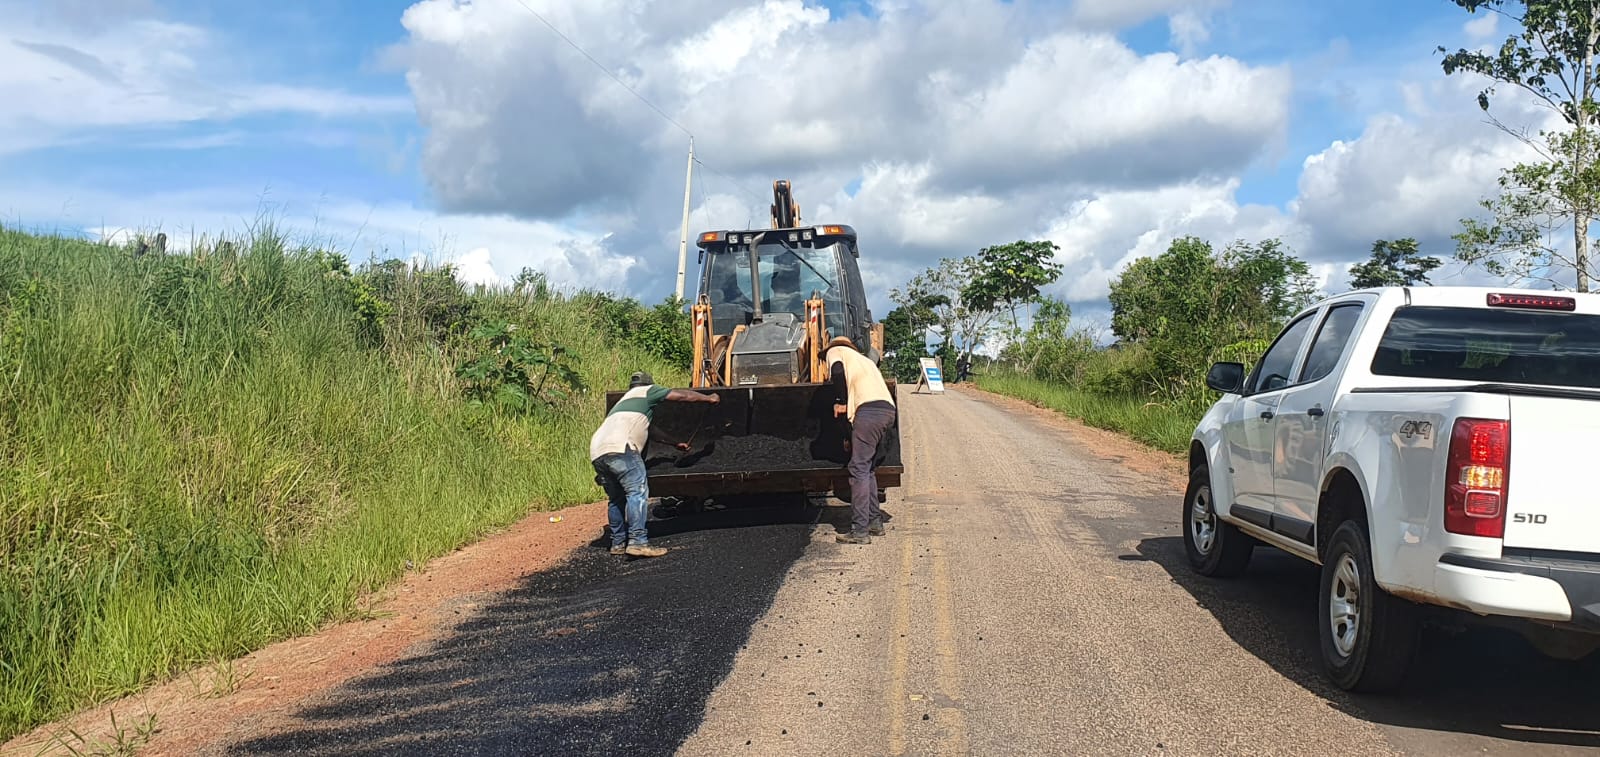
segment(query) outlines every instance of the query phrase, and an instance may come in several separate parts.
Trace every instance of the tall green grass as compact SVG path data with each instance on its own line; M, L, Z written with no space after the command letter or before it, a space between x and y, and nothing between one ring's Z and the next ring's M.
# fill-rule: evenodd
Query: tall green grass
M645 367L663 381L681 381L683 369L611 341L579 301L556 295L534 299L493 292L476 296L569 347L591 391L535 413L511 415L462 400L451 340L393 337L406 313L392 314L382 337L323 259L272 234L170 255L0 230L0 741L82 705L123 695L197 664L234 656L359 613L358 597L402 575L408 560L420 564L531 511L600 497L587 463L586 438L601 415L604 388L622 386L629 371Z
M977 378L980 388L1026 401L1064 414L1088 425L1121 433L1161 450L1181 454L1187 451L1193 430L1206 409L1206 405L1193 401L1170 400L1163 402L1122 394L1110 395L1043 380L1022 374L1002 370Z

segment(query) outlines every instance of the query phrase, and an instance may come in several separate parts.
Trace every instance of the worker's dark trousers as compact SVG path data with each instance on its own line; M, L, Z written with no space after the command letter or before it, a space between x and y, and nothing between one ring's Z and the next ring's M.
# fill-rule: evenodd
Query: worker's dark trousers
M875 468L882 459L879 448L887 432L896 421L896 407L892 404L881 400L859 405L853 424L851 461L847 467L851 477L852 532L859 535L867 532L870 522L881 517Z

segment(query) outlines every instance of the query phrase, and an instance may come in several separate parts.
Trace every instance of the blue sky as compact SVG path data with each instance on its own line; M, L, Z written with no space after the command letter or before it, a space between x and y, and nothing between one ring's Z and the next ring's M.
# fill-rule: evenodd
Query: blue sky
M414 113L401 112L351 119L309 119L300 114L267 114L94 131L76 142L0 157L7 174L128 194L147 188L153 176L160 184L254 186L267 193L274 186L379 201L425 202L425 185L415 165L415 144L422 132ZM209 29L221 54L210 61L261 80L382 97L408 99L403 71L382 65L382 51L404 36L398 21L408 2L319 3L295 0L273 4L218 2L161 2L152 16Z
M1445 79L1434 48L1494 42L1507 30L1465 26L1472 18L1447 1L1322 3L1257 0L1079 0L945 4L905 0L611 2L527 1L696 133L708 171L697 178L695 225L737 225L764 214L758 192L775 177L795 178L803 209L832 213L871 235L875 302L917 268L1007 237L1048 236L1063 244L1071 280L1055 293L1092 310L1119 266L1182 232L1227 240L1281 235L1332 278L1377 234L1418 236L1437 249L1513 152L1473 118L1472 83ZM615 286L654 300L674 262L683 136L544 29L515 0L232 3L191 0L71 0L48 6L0 0L0 12L21 22L0 38L0 95L20 106L0 121L0 222L76 234L139 229L237 230L264 208L354 254L415 254L456 261L481 279L510 278L522 264L545 268L566 284ZM1389 166L1388 153L1421 156L1413 168ZM1409 195L1375 188L1453 186Z

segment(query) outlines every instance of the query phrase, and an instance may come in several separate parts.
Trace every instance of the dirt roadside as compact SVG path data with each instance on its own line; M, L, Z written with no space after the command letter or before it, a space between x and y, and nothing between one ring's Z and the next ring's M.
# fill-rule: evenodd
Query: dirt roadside
M372 618L333 625L317 633L278 642L226 665L199 668L136 694L35 729L0 746L0 756L117 753L119 745L137 747L140 755L185 755L244 733L271 729L307 698L339 685L365 671L398 658L408 649L435 636L490 594L512 588L520 578L548 568L595 538L606 523L606 504L592 503L552 512L538 512L489 537L434 560L371 599ZM154 734L139 733L153 718Z

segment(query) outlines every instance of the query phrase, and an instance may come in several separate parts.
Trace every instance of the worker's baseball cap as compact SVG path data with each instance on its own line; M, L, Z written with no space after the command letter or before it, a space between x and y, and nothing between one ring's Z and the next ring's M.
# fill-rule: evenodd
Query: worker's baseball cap
M639 371L632 374L630 381L630 388L634 387L645 386L653 384L653 379L649 373L643 371Z
M837 347L848 347L852 349L857 349L853 341L846 337L841 336L831 339L827 346L830 349Z

